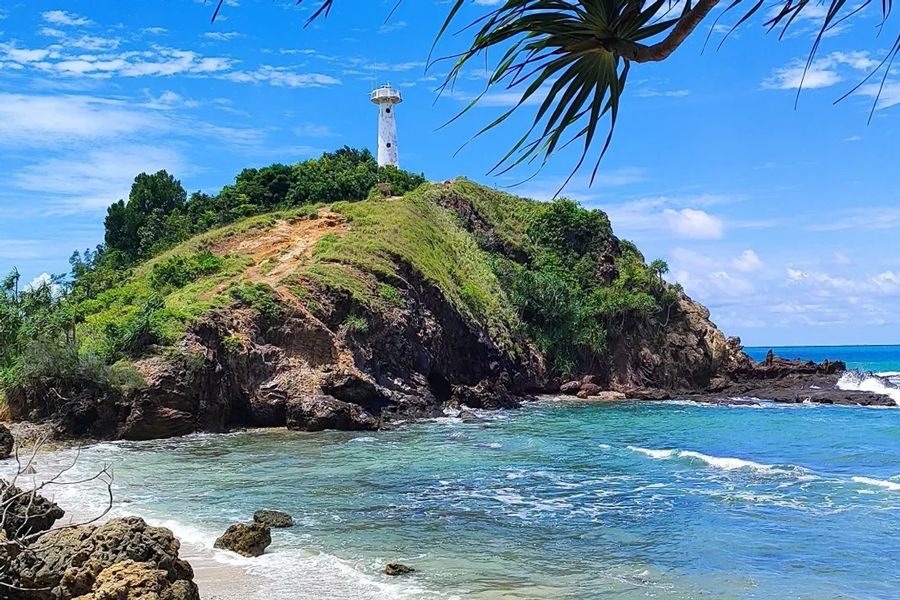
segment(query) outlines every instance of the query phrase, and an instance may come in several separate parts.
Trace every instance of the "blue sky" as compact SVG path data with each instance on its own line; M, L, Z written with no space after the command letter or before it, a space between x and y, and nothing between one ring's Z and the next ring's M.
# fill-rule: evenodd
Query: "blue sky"
M26 279L66 270L72 250L100 244L105 206L126 195L136 173L166 168L190 190L216 191L244 167L302 160L343 145L374 147L377 111L367 100L374 83L392 82L405 96L397 112L401 166L438 180L462 175L495 186L515 185L532 173L522 170L500 180L484 175L529 124L529 110L455 154L464 141L518 98L516 92L496 92L461 120L439 130L485 83L483 71L466 71L452 92L436 100L435 89L447 65L424 70L424 60L449 5L440 1L405 0L386 23L393 1L337 0L331 16L303 30L313 5L297 6L290 0L227 0L216 23L210 23L213 4L192 0L29 0L0 7L0 241L0 272L17 265ZM873 7L830 33L808 77L796 111L793 105L802 62L824 10L813 10L783 42L764 32L759 18L747 23L718 50L701 51L703 34L681 46L667 62L633 67L615 139L592 188L584 175L575 177L565 194L608 212L618 236L634 240L649 259L663 257L690 295L709 306L717 325L751 345L900 343L900 194L895 155L900 132L900 72L891 73L871 124L865 124L874 99L869 85L834 107L833 102L864 78L894 36L893 30L876 40L877 10ZM578 157L563 152L515 193L545 199L552 196ZM465 35L439 45L438 55L461 49ZM465 7L468 17L483 13L491 0Z

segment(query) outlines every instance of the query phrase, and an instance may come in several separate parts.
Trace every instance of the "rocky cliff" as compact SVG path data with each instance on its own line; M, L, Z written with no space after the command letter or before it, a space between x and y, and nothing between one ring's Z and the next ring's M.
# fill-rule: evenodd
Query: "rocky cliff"
M88 381L71 381L29 389L7 389L7 405L15 419L53 419L62 435L136 439L176 436L196 431L224 431L238 427L285 426L298 429L377 429L410 419L438 416L448 405L487 408L515 407L530 394L555 390L567 377L591 375L602 389L705 390L719 377L737 374L748 359L710 322L708 310L659 279L638 309L623 308L604 321L602 349L574 351L566 374L544 350L514 289L504 282L499 264L509 272L527 272L542 260L524 223L544 205L496 192L462 180L430 185L404 197L318 207L300 214L267 216L205 234L136 269L125 292L105 299L79 330L84 352L109 346L110 319L151 303L141 295L146 287L163 298L129 349L128 365L140 374L140 384L95 386ZM623 269L646 270L642 256L625 265L627 247L608 231L574 256L582 266L587 260L594 294L623 287ZM172 270L202 253L218 267L173 284ZM580 243L563 228L560 255Z

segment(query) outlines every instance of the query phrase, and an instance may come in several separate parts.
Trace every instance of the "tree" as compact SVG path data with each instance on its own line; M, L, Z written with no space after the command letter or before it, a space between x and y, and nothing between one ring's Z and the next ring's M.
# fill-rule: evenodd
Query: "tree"
M532 103L528 100L539 100L532 125L490 172L499 175L523 163L545 164L555 152L577 141L582 153L569 178L580 168L597 142L603 140L594 166L591 181L612 138L623 93L633 64L664 61L707 20L722 0L501 0L497 2L477 2L497 6L459 30L475 32L470 49L448 58L456 60L440 89L447 89L473 60L479 70L489 66L488 55L501 57L495 63L484 91L459 114L467 113L493 87L523 91L519 103L475 134L480 135L505 121L508 117ZM821 11L823 4L809 0L774 0L774 12L763 22L769 31L780 29L780 38L803 16ZM809 54L805 70L809 68L828 30L871 5L869 0L854 5L843 0L828 0L826 12ZM736 20L728 33L745 23L764 6L764 0L733 0L711 24L707 39L720 19L737 9ZM900 35L896 36L879 65L849 94L880 73L882 88L900 48ZM454 0L445 21L436 36L435 45L457 19L466 0ZM323 0L306 23L329 14L335 0ZM892 0L882 0L880 33L892 10ZM609 119L605 136L597 136L602 120ZM212 19L216 17L226 0L218 0Z
M183 222L176 219L170 219L170 215L183 210L186 198L186 193L180 182L164 170L151 175L142 172L136 177L130 192L128 202L120 200L109 207L105 221L105 244L111 249L121 251L134 260L150 256L159 244L174 243L183 239Z

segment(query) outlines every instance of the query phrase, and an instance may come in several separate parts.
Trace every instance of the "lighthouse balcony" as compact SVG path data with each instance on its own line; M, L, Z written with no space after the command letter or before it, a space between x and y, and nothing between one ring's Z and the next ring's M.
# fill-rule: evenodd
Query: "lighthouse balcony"
M378 104L385 104L383 103L396 104L402 102L400 91L388 86L383 86L371 92L371 102Z

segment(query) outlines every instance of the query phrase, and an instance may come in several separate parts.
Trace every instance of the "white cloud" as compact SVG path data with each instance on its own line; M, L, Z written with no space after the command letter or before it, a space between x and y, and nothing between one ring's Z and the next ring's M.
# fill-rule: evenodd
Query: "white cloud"
M154 97L145 88L144 92L150 99L141 106L158 110L172 110L178 108L193 108L200 106L200 102L192 100L186 99L180 95L172 91L168 90L164 91L159 97Z
M181 175L190 172L190 166L180 153L170 148L129 144L88 152L84 156L47 159L23 169L13 177L12 183L15 188L29 192L36 198L43 198L53 211L64 212L102 210L113 202L126 197L136 174L143 172L151 173L163 169Z
M294 134L300 137L311 137L315 138L330 137L335 137L339 135L334 132L326 125L319 125L306 122L308 123L303 123L293 129Z
M68 32L57 29L46 27L39 29L39 34L44 36L57 38L60 46L67 48L77 48L92 51L114 50L120 45L121 41L119 38L107 38L89 35L71 36Z
M900 81L894 80L888 80L882 87L880 83L876 84L866 84L860 88L859 94L878 99L876 107L877 110L888 108L900 104Z
M319 73L300 73L286 67L273 67L266 64L254 71L234 71L220 75L221 78L240 83L268 83L273 86L294 88L317 87L341 84L340 80L330 76Z
M180 74L197 76L212 75L232 69L235 61L224 57L206 57L196 52L158 46L146 51L131 51L115 53L87 54L80 51L67 54L65 44L70 44L70 50L93 45L113 45L118 42L101 38L83 37L79 38L67 38L59 44L43 49L21 49L10 43L0 43L0 59L41 71L74 77L82 76L107 78L114 76L129 77L152 76L168 76Z
M35 278L23 287L23 291L33 291L45 286L49 286L51 295L53 296L57 296L61 294L63 290L61 285L52 282L52 276L48 273L45 272Z
M87 96L49 96L0 93L0 145L20 144L31 145L66 143L81 140L95 140L112 138L148 130L166 130L166 123L153 114L131 109L125 103Z
M381 34L385 34L400 30L406 27L407 23L404 21L398 21L396 22L388 23L384 24L379 28L378 33Z
M865 207L840 211L830 214L825 221L810 225L806 228L813 231L832 231L853 229L866 230L879 230L900 228L900 207L891 206L883 207Z
M759 270L763 268L763 263L754 251L747 249L739 256L731 261L733 267L738 270L744 272L750 272Z
M594 178L593 187L590 186L590 178L585 175L578 175L572 178L567 186L560 192L560 188L566 181L566 177L558 177L537 179L530 181L524 186L510 190L517 195L542 201L549 201L557 195L588 204L595 200L599 191L611 186L622 186L637 182L643 181L645 177L643 169L635 167L622 167L614 169L600 169Z
M801 85L805 89L813 89L830 87L844 80L836 71L820 62L816 61L807 70L803 62L795 62L788 66L776 70L773 76L763 81L763 88L770 89L799 89Z
M202 35L206 38L215 40L220 41L227 41L235 38L244 37L244 34L237 32L206 32Z
M91 20L85 17L65 11L59 10L54 10L41 13L41 15L45 21L56 25L69 26L87 26L92 24Z
M837 252L834 255L834 260L835 264L842 265L849 265L853 262L845 255L841 253Z
M648 88L641 88L637 90L636 95L640 97L682 97L690 95L690 90L684 89L678 90L660 91Z
M877 66L878 61L870 58L867 52L834 52L815 60L806 68L806 60L794 60L786 66L775 70L772 76L763 81L762 87L766 89L799 89L802 84L803 89L813 89L829 87L845 80L845 74L840 74L839 70L846 68L859 71L868 71Z
M149 28L144 28L140 30L142 34L157 35L162 35L167 33L169 31L165 28L161 27L147 27Z
M664 209L663 214L672 232L678 237L693 239L717 239L722 237L724 233L724 224L721 219L702 210L686 208L680 210Z

